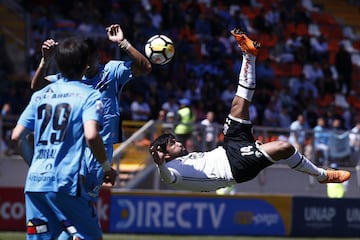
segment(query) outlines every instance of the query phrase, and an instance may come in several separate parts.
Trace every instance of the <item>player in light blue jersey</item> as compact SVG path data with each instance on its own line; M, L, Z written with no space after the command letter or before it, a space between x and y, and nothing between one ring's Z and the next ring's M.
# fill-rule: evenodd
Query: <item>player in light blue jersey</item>
M58 67L62 75L61 79L34 93L28 105L20 117L12 135L12 139L19 148L19 152L30 166L28 172L25 185L25 195L27 230L27 239L56 239L64 229L70 235L82 239L102 239L102 233L92 205L83 197L84 191L80 175L81 162L84 157L87 144L103 169L105 177L105 181L114 184L117 174L111 167L108 161L103 142L98 130L102 123L102 113L103 109L100 92L81 83L81 78L87 66L89 53L88 47L81 38L69 38L62 41L56 49L54 56ZM33 132L34 142L32 147L27 135Z
M85 40L91 53L89 67L82 78L83 82L100 91L102 95L102 99L104 106L104 125L101 133L105 146L107 150L108 158L111 162L113 151L113 144L122 142L120 110L120 104L118 100L123 86L132 78L148 74L152 68L151 64L148 59L129 43L124 37L123 31L117 23L106 28L107 36L110 41L119 45L119 47L127 53L132 61L124 61L112 60L104 65L99 64L98 50L94 41L90 39ZM82 170L86 180L85 183L88 194L93 201L96 201L102 184L102 172L101 167L94 158L92 152L88 150L86 152L87 157ZM35 73L31 85L34 90L43 87L47 83L55 81L62 76L60 74L45 76L47 67L53 54L53 51L58 43L51 38L43 43L42 48L43 57L39 66Z

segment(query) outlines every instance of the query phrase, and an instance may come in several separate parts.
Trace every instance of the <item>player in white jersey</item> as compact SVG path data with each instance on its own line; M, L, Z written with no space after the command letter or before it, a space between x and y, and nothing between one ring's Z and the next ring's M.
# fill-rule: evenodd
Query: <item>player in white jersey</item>
M161 177L166 183L170 184L175 188L196 191L212 191L235 184L251 180L263 169L271 165L280 160L285 160L289 167L296 170L316 177L320 183L343 182L350 178L350 172L342 170L323 169L316 166L298 151L294 146L287 142L283 141L277 141L261 144L255 142L252 132L252 125L249 115L249 108L255 89L256 84L255 79L255 63L257 54L260 47L259 43L248 38L245 33L239 29L235 29L230 32L235 38L239 46L243 53L243 58L236 95L233 100L231 110L224 124L224 144L209 152L197 152L189 153L186 149L180 142L176 141L175 136L171 134L163 134L153 141L150 147L150 153L158 167Z

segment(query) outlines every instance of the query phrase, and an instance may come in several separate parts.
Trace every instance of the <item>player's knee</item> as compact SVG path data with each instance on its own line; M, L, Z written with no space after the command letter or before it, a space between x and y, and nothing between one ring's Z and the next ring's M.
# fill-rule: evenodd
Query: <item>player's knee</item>
M294 154L294 153L296 150L294 146L288 142L284 141L279 141L278 144L279 151L280 151L285 155L289 157Z

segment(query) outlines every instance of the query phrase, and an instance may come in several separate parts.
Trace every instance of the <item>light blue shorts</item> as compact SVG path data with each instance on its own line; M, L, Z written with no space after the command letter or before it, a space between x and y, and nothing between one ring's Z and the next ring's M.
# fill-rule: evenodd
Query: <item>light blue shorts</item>
M95 211L94 205L86 199L81 197L71 196L63 193L47 192L26 192L25 195L26 213L27 233L27 240L56 239L62 231L68 232L69 236L75 236L81 239L101 239L102 233L98 218Z

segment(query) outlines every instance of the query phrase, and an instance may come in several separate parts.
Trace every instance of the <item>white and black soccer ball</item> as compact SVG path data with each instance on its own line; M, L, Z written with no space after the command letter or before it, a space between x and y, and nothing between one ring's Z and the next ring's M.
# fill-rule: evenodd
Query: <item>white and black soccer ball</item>
M163 65L169 62L174 57L175 49L173 41L168 37L164 35L154 35L149 39L145 45L145 54L150 61L155 64L158 64Z

